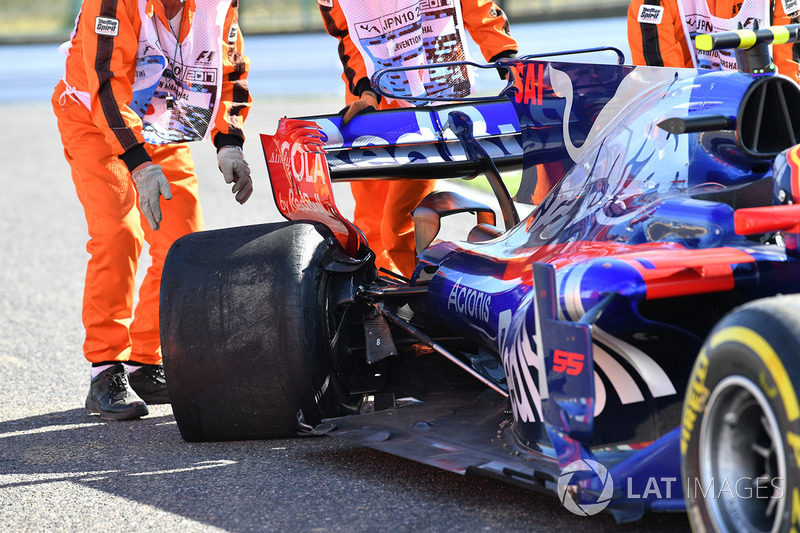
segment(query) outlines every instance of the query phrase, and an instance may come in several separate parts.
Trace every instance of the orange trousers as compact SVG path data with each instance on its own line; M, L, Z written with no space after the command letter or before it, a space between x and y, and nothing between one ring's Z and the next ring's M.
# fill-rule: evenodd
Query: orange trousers
M370 248L376 255L376 266L410 277L416 265L414 226L410 213L426 195L435 189L435 180L398 180L394 181L376 180L352 181L350 185L355 203L353 222L364 233ZM407 107L411 105L399 100L387 101L384 97L379 106L380 110ZM344 97L348 106L359 98L348 91Z
M351 181L351 190L355 201L354 224L364 232L370 247L376 254L376 265L401 274L407 277L411 276L416 265L415 241L413 220L410 213L426 195L434 190L436 180L419 180L373 181Z
M52 99L66 158L71 168L72 178L87 221L89 239L86 248L90 256L86 272L83 300L82 319L86 334L83 348L86 359L91 362L118 361L128 360L148 364L161 363L159 324L159 290L163 264L169 248L178 237L203 229L203 219L198 197L198 185L188 144L146 145L153 162L160 165L169 182L173 197L168 201L161 198L162 221L159 230L153 232L139 210L135 186L124 163L112 153L101 132L94 125L87 109L63 93L63 82L57 86ZM140 286L138 302L134 310L136 273L145 240L148 244L151 263Z

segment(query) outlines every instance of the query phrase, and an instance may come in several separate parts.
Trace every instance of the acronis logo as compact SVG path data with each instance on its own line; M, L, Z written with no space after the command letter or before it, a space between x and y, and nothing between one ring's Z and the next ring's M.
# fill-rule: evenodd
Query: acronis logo
M469 288L460 286L461 277L451 289L448 300L448 310L452 307L464 315L488 322L490 315L491 296L485 293Z

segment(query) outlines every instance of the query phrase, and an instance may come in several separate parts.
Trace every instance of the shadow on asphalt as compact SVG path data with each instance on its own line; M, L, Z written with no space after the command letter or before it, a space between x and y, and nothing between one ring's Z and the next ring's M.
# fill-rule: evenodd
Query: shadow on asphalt
M65 482L151 507L230 531L273 530L314 530L323 520L342 525L360 515L371 516L382 511L405 514L412 522L422 500L429 509L477 513L491 523L508 523L509 515L526 524L531 520L541 523L585 520L570 515L554 498L483 477L464 477L329 437L300 437L286 440L190 443L181 439L169 406L152 406L150 415L137 421L107 422L81 408L0 422L0 490ZM685 515L649 515L647 522L649 531L678 531L687 529ZM606 513L591 518L593 531L640 531L641 524L618 524ZM341 510L323 517L313 511L325 500L342 501ZM416 503L404 501L404 494L416 493ZM297 508L309 509L307 516L297 516ZM411 503L405 512L400 508Z

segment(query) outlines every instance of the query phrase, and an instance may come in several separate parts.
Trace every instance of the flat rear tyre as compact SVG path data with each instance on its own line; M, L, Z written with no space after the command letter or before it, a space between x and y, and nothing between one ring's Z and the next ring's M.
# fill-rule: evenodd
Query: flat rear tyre
M332 244L324 228L306 223L276 223L195 233L178 240L167 255L162 279L160 320L163 358L173 412L182 436L186 441L207 441L276 438L298 435L298 412L312 425L327 417L346 415L354 405L333 371L330 356L325 300L329 275L322 266L322 258Z

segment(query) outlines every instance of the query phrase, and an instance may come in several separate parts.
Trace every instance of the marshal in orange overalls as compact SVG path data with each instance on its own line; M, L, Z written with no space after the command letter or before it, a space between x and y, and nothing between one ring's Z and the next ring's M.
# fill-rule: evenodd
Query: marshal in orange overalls
M685 35L678 4L681 0L632 0L629 6L627 18L628 40L634 65L660 66L676 68L692 68L694 63ZM706 0L710 13L717 17L727 19L734 18L745 3L753 3L763 7L769 1L771 18L769 25L783 25L795 23L798 13L794 13L792 18L786 15L781 0ZM773 61L780 73L798 81L798 65L793 56L793 49L799 45L792 43L773 46ZM642 7L654 9L650 17L641 16Z
M364 232L370 247L377 255L376 265L410 277L416 264L412 218L410 213L426 195L434 190L435 180L382 180L378 181L355 181L350 184L355 202L354 223ZM518 49L517 43L510 35L508 19L501 9L491 0L460 0L462 21L455 21L455 25L461 29L466 28L487 61L492 62L503 57L514 57ZM320 8L327 32L339 41L338 52L343 65L343 77L346 87L346 103L350 104L360 99L363 92L371 89L365 60L352 38L341 0L319 0ZM397 9L414 9L418 2L397 2L393 0L375 0L379 11L389 17ZM379 108L403 107L409 104L394 99L390 104L383 98ZM438 61L450 61L437 56Z
M203 228L197 179L187 142L145 143L142 118L132 109L133 88L143 24L152 24L157 16L162 28L170 28L162 3L154 0L85 0L69 45L64 78L56 86L52 100L65 153L79 200L83 207L90 237L86 248L90 255L86 272L82 316L85 329L84 356L92 363L127 361L153 365L161 362L158 310L161 272L168 249L177 238ZM217 14L217 0L184 0L179 42L193 31L192 23L203 17L217 18L216 40L208 40L203 55L196 52L190 57L167 57L185 66L217 57L222 78L215 120L209 125L211 138L218 148L227 145L242 146L244 139L241 127L252 101L246 83L249 61L242 53L243 41L238 28L238 1L228 2L227 12ZM161 199L162 219L159 230L153 231L138 209L137 194L130 171L148 160L160 165L173 193L170 200ZM138 303L134 312L136 272L144 241L148 243L151 262L141 286Z

